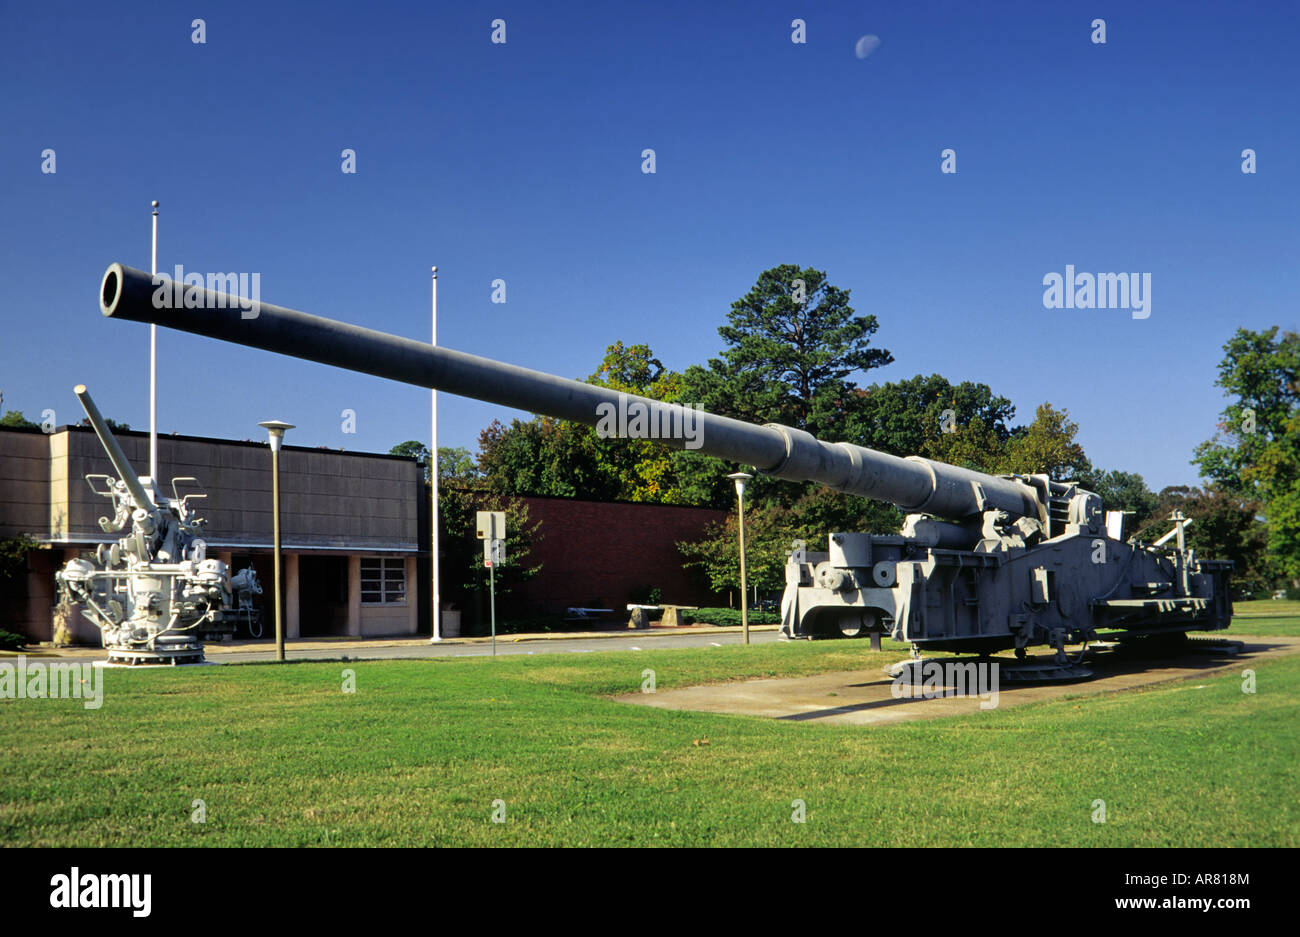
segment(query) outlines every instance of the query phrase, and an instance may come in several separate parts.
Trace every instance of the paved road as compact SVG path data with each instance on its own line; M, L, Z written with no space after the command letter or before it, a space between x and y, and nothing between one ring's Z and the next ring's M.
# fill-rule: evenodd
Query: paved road
M582 653L718 646L743 643L740 633L704 633L680 634L632 633L610 637L564 639L522 640L516 643L513 636L498 639L496 649L498 655L519 654ZM314 648L296 651L290 643L285 656L290 660L337 660L344 656L352 660L397 659L474 656L492 656L491 643L440 644L432 645L426 642L416 645L359 646L351 643L334 648ZM245 651L241 649L215 650L210 645L207 660L213 663L236 663L275 660L274 648ZM776 631L752 631L751 643L772 643L781 639Z

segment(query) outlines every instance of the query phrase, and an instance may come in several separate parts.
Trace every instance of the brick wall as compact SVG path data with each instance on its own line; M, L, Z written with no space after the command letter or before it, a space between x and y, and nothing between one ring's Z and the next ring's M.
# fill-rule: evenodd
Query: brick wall
M676 548L677 541L701 539L707 526L726 517L724 510L644 504L594 502L559 498L527 497L531 521L541 521L542 542L535 546L527 562L544 564L536 578L515 588L508 613L561 612L570 605L612 608L622 612L633 590L647 586L660 588L663 603L704 606L726 604L695 576L682 568L683 557Z

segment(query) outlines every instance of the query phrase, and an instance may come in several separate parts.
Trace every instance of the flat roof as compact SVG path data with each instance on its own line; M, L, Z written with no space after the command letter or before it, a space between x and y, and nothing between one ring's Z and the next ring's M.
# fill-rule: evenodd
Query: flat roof
M313 447L284 444L282 448L307 453L329 453L404 461L419 464L420 460L410 456L354 450L338 449L326 446ZM266 449L270 448L268 441L236 440L160 432L157 438L183 441ZM94 434L93 427L79 424L65 424L57 427L48 434L38 427L0 426L0 430L22 433L48 435L74 431ZM130 437L149 438L148 431L113 429L114 437Z

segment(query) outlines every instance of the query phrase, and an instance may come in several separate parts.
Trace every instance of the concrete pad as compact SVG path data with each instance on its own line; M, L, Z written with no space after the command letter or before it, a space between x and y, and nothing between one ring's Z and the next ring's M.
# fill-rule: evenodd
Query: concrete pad
M764 679L617 696L618 701L660 708L767 717L789 721L844 725L880 725L915 719L971 714L991 707L992 695L927 699L895 698L892 680L878 666L870 670L830 673L798 678ZM1255 638L1224 634L1223 639L1244 642L1245 648L1238 654L1197 652L1170 659L1140 659L1102 650L1090 654L1083 664L1093 671L1095 677L1081 682L1023 685L999 681L996 708L1072 696L1088 696L1198 678L1229 671L1238 672L1263 659L1300 654L1300 637ZM881 663L895 658L882 654Z

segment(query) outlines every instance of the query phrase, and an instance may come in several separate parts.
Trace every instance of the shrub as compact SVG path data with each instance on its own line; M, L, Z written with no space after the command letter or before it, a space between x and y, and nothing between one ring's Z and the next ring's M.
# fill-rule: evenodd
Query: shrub
M702 608L684 613L692 623L709 624L720 627L737 627L742 624L740 610L727 608ZM779 623L780 617L778 613L761 611L751 608L748 613L748 617L750 625L759 624L772 624Z
M23 646L27 643L27 638L0 628L0 649L9 650L21 650Z

